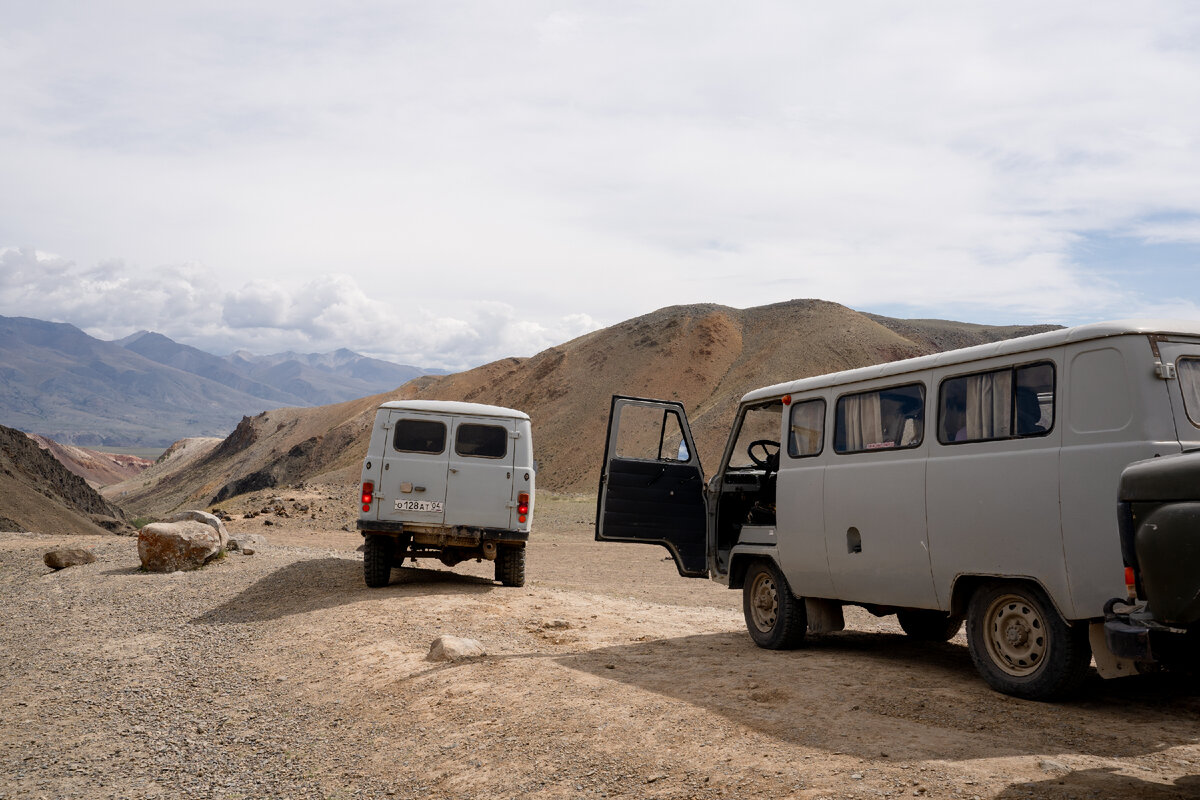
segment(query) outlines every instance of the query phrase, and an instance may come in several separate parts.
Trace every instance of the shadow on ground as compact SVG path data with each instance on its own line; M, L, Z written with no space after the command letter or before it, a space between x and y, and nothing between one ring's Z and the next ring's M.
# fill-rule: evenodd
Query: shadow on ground
M1200 797L1200 775L1185 775L1168 784L1143 780L1107 769L1095 769L1072 772L1055 778L1038 781L1013 784L996 796L997 800L1027 800L1033 798L1052 800L1190 800Z
M784 741L872 759L970 759L1055 753L1121 757L1200 742L1200 689L1183 679L1157 676L1106 682L1093 675L1079 701L1054 705L1016 699L991 691L976 674L966 647L956 644L922 644L899 634L848 632L810 639L800 650L782 652L758 649L744 633L710 634L622 645L556 658L561 665L674 698Z
M338 558L323 558L295 562L273 572L255 583L230 600L192 620L192 624L234 624L267 621L368 600L378 600L389 597L416 597L429 595L482 594L497 589L497 584L488 579L438 570L405 567L393 570L392 581L388 587L369 589L364 585L362 561Z

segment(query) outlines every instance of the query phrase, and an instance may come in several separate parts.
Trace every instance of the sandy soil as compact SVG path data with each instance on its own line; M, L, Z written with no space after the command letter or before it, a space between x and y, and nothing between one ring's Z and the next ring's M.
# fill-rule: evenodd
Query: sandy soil
M1191 682L1159 676L1122 682L1089 681L1084 699L1066 705L1037 704L994 694L975 676L962 638L934 647L908 642L893 621L847 610L848 630L785 653L759 650L743 631L739 595L710 582L680 578L661 548L593 543L591 499L540 496L524 589L495 585L489 563L397 570L387 589L364 588L358 534L337 529L345 506L317 491L284 502L311 506L307 516L236 518L229 527L265 534L271 543L250 557L233 553L198 572L157 575L139 573L134 539L0 533L0 798L214 797L413 798L877 798L1200 798L1200 694ZM451 664L425 660L430 642L442 633L476 638L488 656ZM98 562L54 573L42 565L41 554L57 545L93 547Z

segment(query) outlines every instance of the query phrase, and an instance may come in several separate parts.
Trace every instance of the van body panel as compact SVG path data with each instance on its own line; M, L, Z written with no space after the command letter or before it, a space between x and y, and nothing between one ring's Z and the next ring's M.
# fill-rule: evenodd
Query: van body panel
M1036 579L1063 611L1071 607L1069 584L1064 566L1058 490L1059 452L1057 444L1061 434L1057 426L1047 437L966 443L933 448L928 459L927 509L932 568L941 609L949 610L954 580L963 574L1020 576Z
M834 597L835 591L831 577L825 531L825 465L819 457L789 459L785 453L778 478L778 488L776 537L778 550L777 559L793 590L801 596L822 597ZM831 406L827 402L827 418ZM780 530L786 531L785 535L779 535Z
M901 452L868 452L831 456L825 472L824 508L826 548L830 577L834 592L832 596L852 602L897 605L919 608L938 608L926 532L926 461L923 446Z

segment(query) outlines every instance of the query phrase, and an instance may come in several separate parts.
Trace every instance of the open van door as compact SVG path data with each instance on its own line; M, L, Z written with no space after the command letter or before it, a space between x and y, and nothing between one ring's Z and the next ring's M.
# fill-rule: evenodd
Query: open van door
M681 575L688 577L708 577L707 520L702 470L681 403L613 395L598 497L596 541L660 544L669 550Z

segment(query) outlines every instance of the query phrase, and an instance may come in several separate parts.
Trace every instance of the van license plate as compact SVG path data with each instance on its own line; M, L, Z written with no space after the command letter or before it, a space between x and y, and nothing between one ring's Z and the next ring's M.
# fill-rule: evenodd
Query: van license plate
M442 513L444 510L443 502L409 500L404 499L395 501L395 511L407 511Z

